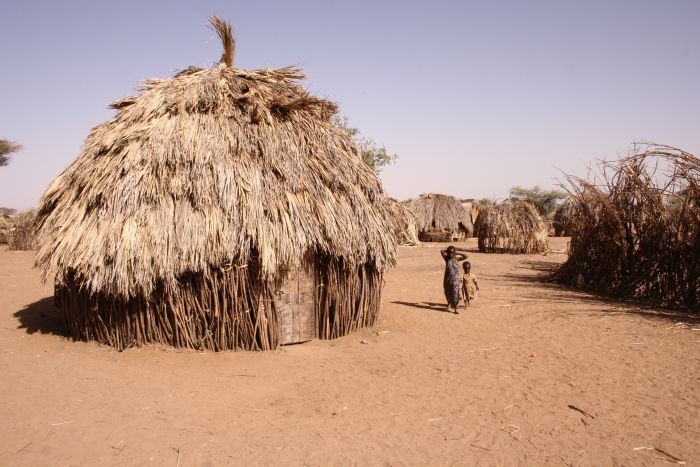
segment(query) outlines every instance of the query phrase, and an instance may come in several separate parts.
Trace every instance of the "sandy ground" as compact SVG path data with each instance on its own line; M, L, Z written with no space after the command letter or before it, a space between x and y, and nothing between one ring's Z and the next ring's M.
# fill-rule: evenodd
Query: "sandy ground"
M64 337L58 312L53 308L50 286L40 284L38 272L31 269L33 253L0 251L0 465L164 465L173 466L243 464L340 465L673 465L677 459L700 466L700 322L692 317L606 301L581 292L542 283L535 280L564 259L565 240L553 238L550 256L469 255L482 288L478 304L456 316L442 311L442 263L435 244L401 249L399 266L387 274L380 321L376 327L333 341L315 341L265 353L205 353L150 347L119 352L91 343L74 343Z

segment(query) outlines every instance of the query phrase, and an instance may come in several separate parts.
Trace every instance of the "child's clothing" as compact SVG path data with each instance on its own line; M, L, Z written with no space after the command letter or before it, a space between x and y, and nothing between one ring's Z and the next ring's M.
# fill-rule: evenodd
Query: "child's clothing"
M476 282L477 278L474 273L470 272L471 273L462 273L462 291L466 299L470 302L476 299L478 291Z

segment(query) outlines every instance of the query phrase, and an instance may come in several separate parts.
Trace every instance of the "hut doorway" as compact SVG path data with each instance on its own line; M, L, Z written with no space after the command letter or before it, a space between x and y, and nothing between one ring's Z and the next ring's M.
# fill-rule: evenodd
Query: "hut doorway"
M286 277L275 291L275 307L278 314L281 345L304 342L316 338L315 299L315 283L313 271L303 268L288 272Z

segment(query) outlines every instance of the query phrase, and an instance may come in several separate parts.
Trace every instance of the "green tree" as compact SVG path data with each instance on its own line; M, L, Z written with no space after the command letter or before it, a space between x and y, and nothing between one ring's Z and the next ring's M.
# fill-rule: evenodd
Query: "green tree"
M6 140L0 140L0 167L9 164L10 159L9 154L16 152L22 149L22 146L16 143Z
M537 185L531 188L524 188L517 186L510 189L510 197L531 202L537 208L539 213L546 218L550 218L554 213L561 202L568 197L566 192L558 190L543 190Z
M483 198L476 201L480 206L484 207L488 207L493 206L498 203L493 199L487 198Z
M360 152L362 158L366 165L372 169L377 174L381 171L383 167L394 162L399 157L395 154L389 153L384 146L380 146L372 139L361 136L358 129L350 126L347 117L341 117L336 115L333 120L334 124L348 133L356 144Z

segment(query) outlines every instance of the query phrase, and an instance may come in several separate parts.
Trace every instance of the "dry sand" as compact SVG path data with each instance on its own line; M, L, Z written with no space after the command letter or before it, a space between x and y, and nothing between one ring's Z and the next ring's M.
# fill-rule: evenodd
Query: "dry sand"
M40 284L38 272L31 269L33 253L0 251L0 465L222 465L227 464L390 465L674 465L676 458L700 466L700 323L691 316L664 313L611 301L534 280L564 259L565 240L552 239L553 254L524 256L469 254L482 291L477 304L459 315L445 313L441 286L443 266L436 244L401 249L399 266L387 274L380 321L376 327L333 341L315 341L265 353L205 353L150 347L119 352L93 343L76 343L64 338L59 314L53 307L51 286Z

